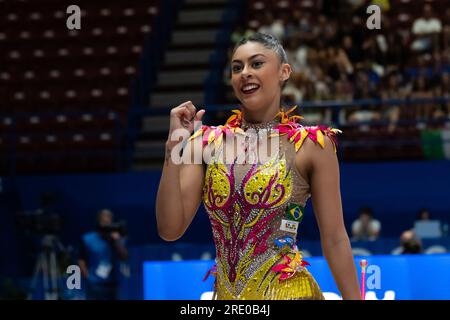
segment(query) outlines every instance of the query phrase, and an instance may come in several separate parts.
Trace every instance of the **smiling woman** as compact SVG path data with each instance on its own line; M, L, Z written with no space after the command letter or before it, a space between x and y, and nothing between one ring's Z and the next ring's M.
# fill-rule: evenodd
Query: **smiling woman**
M231 66L231 82L235 96L241 101L243 108L248 109L246 120L253 122L261 122L269 115L275 115L280 109L280 102L281 92L289 78L292 71L291 67L288 63L286 54L283 48L275 38L271 36L258 33L250 37L244 38L238 42L233 52L233 58ZM269 107L262 108L265 104Z
M169 139L166 145L166 159L158 191L156 210L159 234L164 240L172 241L181 237L190 224L202 201L207 210L216 247L216 265L211 273L215 275L215 299L323 299L323 295L315 280L306 268L308 262L304 260L297 244L297 231L302 219L307 200L311 197L321 236L323 251L344 299L360 299L357 276L349 241L344 225L339 183L339 167L336 154L336 135L340 130L324 126L307 127L297 123L301 116L291 115L296 107L286 110L281 106L281 91L292 73L283 48L274 36L257 33L238 42L233 52L231 66L231 82L234 93L241 103L239 110L235 110L225 124L217 127L204 125L192 134L183 153L192 155L207 148L213 151L209 162L200 164L185 163L177 164L171 157L171 151L178 142ZM198 111L192 103L188 101L171 110L170 138L175 130L186 128L192 133L194 129L191 119L200 121L205 111ZM262 145L276 146L266 161L249 161L239 162L243 154L246 161ZM229 141L233 147L227 148ZM172 199L182 199L178 203ZM190 125L183 125L186 120Z

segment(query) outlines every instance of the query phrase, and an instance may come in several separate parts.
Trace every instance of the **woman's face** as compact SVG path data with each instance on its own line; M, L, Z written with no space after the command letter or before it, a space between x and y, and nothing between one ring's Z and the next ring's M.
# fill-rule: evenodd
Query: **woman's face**
M261 44L256 42L249 42L238 47L235 52L232 58L231 69L231 82L235 95L246 108L250 110L258 110L274 103L279 102L281 93L281 86L284 80L288 79L291 72L290 64L281 64L280 59L274 51L265 47Z

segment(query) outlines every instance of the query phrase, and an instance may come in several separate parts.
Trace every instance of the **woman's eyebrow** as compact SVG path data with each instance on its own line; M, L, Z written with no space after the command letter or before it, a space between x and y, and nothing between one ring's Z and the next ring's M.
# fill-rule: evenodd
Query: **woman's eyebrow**
M253 55L247 60L250 60L258 56L262 56L266 57L264 54L260 53ZM243 62L240 60L236 59L232 61L232 63L237 62Z

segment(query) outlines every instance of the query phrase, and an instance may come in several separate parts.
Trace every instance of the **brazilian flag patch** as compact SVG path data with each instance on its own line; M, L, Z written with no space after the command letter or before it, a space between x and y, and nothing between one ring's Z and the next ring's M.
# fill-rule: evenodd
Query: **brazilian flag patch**
M300 222L302 221L304 212L304 208L300 205L296 204L289 204L286 209L286 217L287 219L295 221Z

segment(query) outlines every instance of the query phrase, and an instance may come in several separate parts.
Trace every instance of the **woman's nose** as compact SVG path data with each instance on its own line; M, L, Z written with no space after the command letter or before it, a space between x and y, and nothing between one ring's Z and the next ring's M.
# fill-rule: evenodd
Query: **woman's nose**
M245 65L241 73L242 77L247 78L247 77L251 76L251 74L249 68L246 66Z

